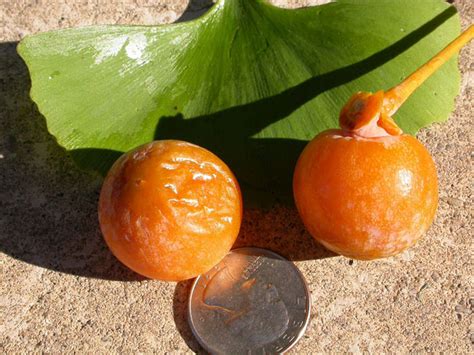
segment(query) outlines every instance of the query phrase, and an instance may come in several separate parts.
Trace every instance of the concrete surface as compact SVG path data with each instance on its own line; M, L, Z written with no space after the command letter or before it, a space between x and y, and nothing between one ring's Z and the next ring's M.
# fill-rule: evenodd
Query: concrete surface
M189 332L185 318L185 304L190 282L175 284L144 280L121 266L107 250L101 238L96 217L96 204L101 181L92 175L77 169L65 153L46 132L44 121L28 98L29 82L26 68L15 52L16 42L26 34L72 26L108 23L146 23L171 22L180 18L187 6L187 1L177 0L113 2L88 2L3 1L0 7L0 134L0 235L1 244L0 353L33 351L53 353L65 352L124 353L148 352L165 353L182 353L201 350ZM441 199L435 223L424 239L414 248L397 257L375 262L359 262L332 255L313 242L302 226L295 211L279 205L269 210L246 210L239 245L254 244L271 248L295 260L310 284L313 316L307 332L292 353L339 352L373 352L444 351L457 354L473 352L474 328L472 313L474 307L472 242L473 214L472 182L473 136L472 110L473 94L473 44L462 52L460 66L464 76L456 110L447 123L434 125L418 134L435 158L439 171ZM455 4L461 13L464 28L473 21L473 3L468 0L455 0ZM209 1L193 1L182 18L189 19L199 14ZM296 6L313 4L318 1L279 0L277 4Z

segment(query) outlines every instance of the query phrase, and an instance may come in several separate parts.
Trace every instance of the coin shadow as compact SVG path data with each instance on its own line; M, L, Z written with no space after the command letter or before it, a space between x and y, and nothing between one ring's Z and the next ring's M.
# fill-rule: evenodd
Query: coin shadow
M173 316L176 327L179 333L190 349L197 354L208 354L199 343L194 336L188 322L188 302L192 285L195 279L183 281L178 282L175 288L173 299Z

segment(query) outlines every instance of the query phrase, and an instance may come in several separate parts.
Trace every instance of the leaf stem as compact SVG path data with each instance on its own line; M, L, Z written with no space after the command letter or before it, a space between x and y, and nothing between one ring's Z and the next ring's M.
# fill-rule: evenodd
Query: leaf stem
M387 91L386 90L384 104L385 112L390 116L394 114L415 90L439 68L463 47L467 43L474 38L474 25L472 25L431 59L419 68L398 85Z

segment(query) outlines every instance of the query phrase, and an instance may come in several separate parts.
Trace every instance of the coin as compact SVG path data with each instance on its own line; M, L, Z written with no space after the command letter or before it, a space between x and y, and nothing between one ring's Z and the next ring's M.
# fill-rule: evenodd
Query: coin
M196 338L205 349L212 354L269 354L282 353L290 349L304 333L310 317L310 296L305 280L296 266L291 262L268 250L256 248L241 248L232 251L215 267L195 280L191 290L188 309L190 326Z

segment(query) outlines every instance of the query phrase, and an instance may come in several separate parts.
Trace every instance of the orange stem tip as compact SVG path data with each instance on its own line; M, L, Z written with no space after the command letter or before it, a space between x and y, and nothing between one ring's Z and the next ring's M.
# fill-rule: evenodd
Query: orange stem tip
M465 45L474 38L474 25L472 25L441 51L410 75L398 85L385 92L381 91L374 93L364 92L360 92L353 95L341 111L339 119L341 128L364 137L378 137L392 135L399 135L403 133L391 117L417 88Z

